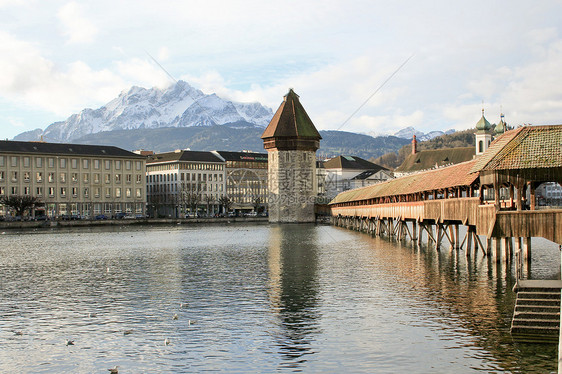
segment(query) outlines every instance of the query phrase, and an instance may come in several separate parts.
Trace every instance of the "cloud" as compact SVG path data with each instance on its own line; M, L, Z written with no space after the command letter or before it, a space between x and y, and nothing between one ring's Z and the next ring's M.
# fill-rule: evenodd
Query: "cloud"
M163 62L167 61L170 57L170 52L168 47L164 46L159 49L157 57L159 62Z
M497 122L502 105L509 123L559 123L562 117L562 76L559 72L562 61L560 2L546 0L529 8L527 1L514 0L509 7L479 0L461 5L439 0L430 5L403 0L382 5L375 2L330 0L320 7L316 4L293 0L273 5L259 0L189 2L172 0L156 5L151 0L121 1L100 0L93 6L86 2L63 0L62 6L36 1L14 7L0 0L7 21L0 26L0 69L0 95L11 101L19 101L67 116L83 108L104 104L132 85L165 87L173 81L143 53L148 50L176 79L182 79L205 92L241 102L260 102L276 110L289 88L294 88L311 118L319 129L338 129L411 53L415 57L357 112L341 129L362 132L385 132L412 125L422 131L473 127L479 118L483 100L489 122ZM65 39L57 38L57 27Z
M40 51L31 44L17 39L11 35L0 31L0 54L5 57L0 60L0 70L4 72L0 76L0 94L6 99L13 102L22 102L29 106L33 106L61 116L67 116L84 108L85 103L104 103L110 100L127 85L124 79L107 69L94 70L83 61L76 61L63 66L58 65L41 55Z
M162 88L169 86L173 83L172 78L167 75L166 72L155 63L147 59L135 58L131 58L127 60L115 62L117 73L122 79L128 82L133 82L133 84L149 88L154 86Z
M10 117L7 119L11 126L18 128L24 128L25 126L24 122L21 119L17 118Z
M245 102L259 102L276 110L290 87L299 95L308 114L319 129L341 129L347 131L374 132L387 132L389 127L403 121L408 122L401 127L421 124L422 111L415 109L407 114L387 108L395 108L406 88L402 86L392 84L392 80L374 95L375 92L401 63L394 61L384 61L365 55L358 58L331 64L318 68L310 72L304 72L286 76L270 85L255 84L244 90L229 89L229 82L218 71L209 71L199 76L185 75L181 77L206 93L214 93L231 100ZM346 125L341 125L349 119Z
M81 5L74 2L69 2L60 8L57 14L58 18L61 22L61 26L63 30L63 34L68 38L68 43L72 44L85 43L89 43L93 42L98 32L97 28L91 20L84 15L84 10Z

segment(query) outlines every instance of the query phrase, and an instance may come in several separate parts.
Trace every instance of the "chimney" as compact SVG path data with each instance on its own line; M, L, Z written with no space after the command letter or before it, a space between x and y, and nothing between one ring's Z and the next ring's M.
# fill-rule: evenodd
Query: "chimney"
M417 144L416 135L413 135L412 146L412 154L416 154L417 152Z

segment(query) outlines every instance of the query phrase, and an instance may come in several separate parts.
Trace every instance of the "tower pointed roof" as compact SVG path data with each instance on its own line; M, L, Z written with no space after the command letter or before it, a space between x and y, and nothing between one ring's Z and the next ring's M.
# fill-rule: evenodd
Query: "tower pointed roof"
M314 151L319 148L319 140L322 138L300 102L299 97L292 89L290 89L267 127L261 137L264 141L264 148L293 149L302 149L314 147Z

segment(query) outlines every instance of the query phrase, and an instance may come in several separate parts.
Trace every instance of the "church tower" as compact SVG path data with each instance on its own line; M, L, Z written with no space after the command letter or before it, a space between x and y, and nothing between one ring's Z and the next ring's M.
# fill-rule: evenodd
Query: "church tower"
M492 140L492 135L491 133L492 129L492 125L488 122L484 116L484 109L482 109L482 115L481 119L477 122L476 127L475 140L476 152L476 156L483 154L488 148Z
M315 221L314 205L315 201L316 169L316 160L315 153L318 148L321 137L300 102L299 97L291 88L260 138L264 140L264 147L268 152L269 222L285 222L302 223Z

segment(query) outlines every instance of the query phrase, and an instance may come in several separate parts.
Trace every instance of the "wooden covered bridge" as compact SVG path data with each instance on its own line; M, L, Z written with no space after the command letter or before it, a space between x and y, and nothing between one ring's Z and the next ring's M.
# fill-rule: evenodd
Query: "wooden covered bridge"
M445 242L453 249L464 249L467 256L480 250L485 256L492 255L497 262L510 260L515 253L517 288L538 286L519 279L523 262L531 260L531 237L543 237L562 246L562 208L540 207L536 204L535 189L544 182L554 182L562 184L562 125L550 126L527 126L508 131L494 140L486 152L470 161L450 166L406 176L371 186L342 192L330 204L333 225L401 239L409 239L419 244L425 236L428 244L438 249ZM461 238L459 226L466 226L466 232ZM550 284L559 288L562 283Z

